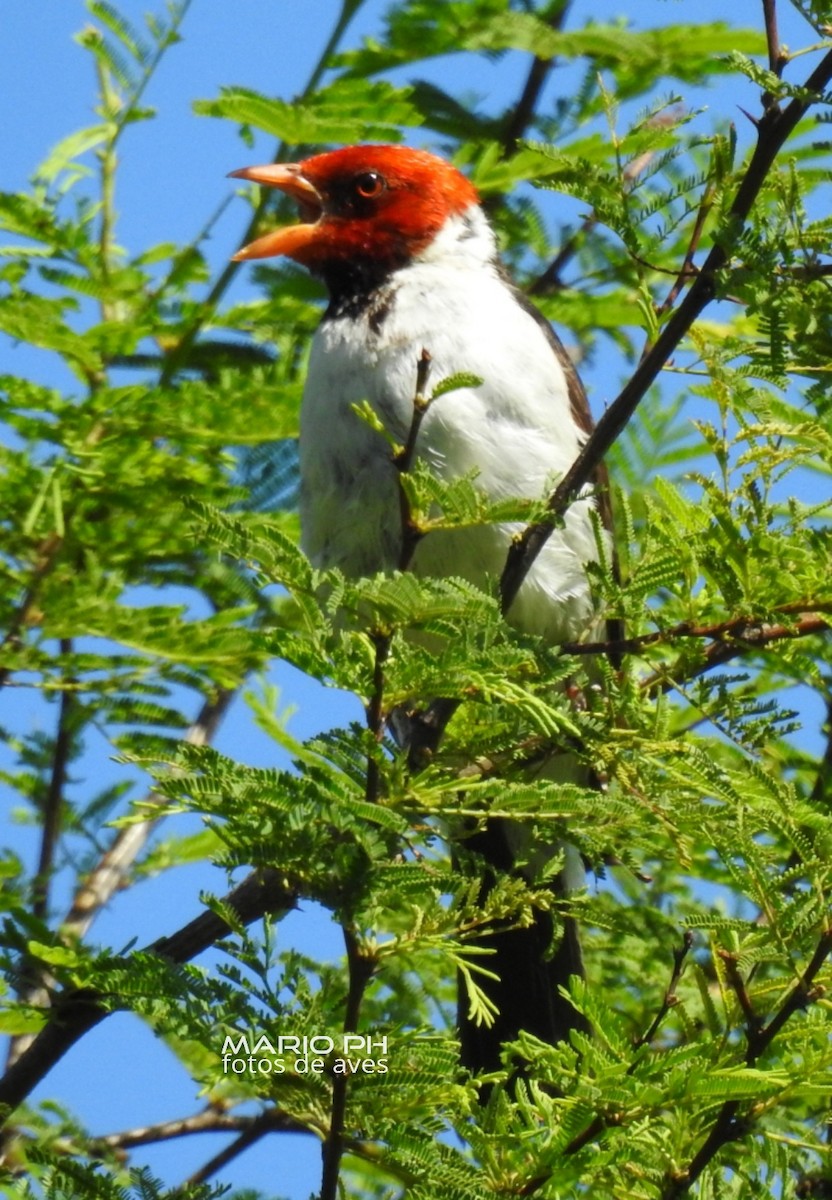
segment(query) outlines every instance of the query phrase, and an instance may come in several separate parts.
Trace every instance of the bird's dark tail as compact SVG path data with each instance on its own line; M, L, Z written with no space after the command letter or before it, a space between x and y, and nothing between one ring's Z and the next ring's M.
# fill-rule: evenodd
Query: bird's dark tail
M462 1063L473 1073L500 1070L502 1047L524 1030L550 1045L568 1039L571 1029L584 1027L584 1021L560 991L574 974L583 978L584 972L578 926L571 916L557 922L550 911L538 910L530 926L495 929L476 944L493 952L481 964L499 978L484 978L477 981L498 1012L492 1025L478 1024L471 1017L462 979L459 984L458 1021ZM466 848L486 865L480 896L483 901L494 885L497 873L515 870L509 821L492 819L485 828L466 841ZM565 895L576 886L564 870L551 883L553 892ZM578 856L573 847L566 847L567 856Z

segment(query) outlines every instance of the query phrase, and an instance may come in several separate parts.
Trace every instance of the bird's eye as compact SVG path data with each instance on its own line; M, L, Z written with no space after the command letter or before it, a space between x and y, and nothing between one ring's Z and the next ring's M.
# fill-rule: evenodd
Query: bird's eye
M354 194L364 199L371 199L380 195L386 187L385 179L377 172L369 171L356 176L353 182Z

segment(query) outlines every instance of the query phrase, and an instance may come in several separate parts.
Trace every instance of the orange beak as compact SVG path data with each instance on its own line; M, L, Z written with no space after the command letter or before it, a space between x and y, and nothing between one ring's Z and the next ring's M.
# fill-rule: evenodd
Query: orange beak
M299 202L302 224L274 230L237 251L232 257L232 261L244 261L282 255L293 257L316 239L317 223L322 213L322 199L317 190L302 174L302 164L273 164L244 168L231 172L229 177L243 179L265 186L274 187Z

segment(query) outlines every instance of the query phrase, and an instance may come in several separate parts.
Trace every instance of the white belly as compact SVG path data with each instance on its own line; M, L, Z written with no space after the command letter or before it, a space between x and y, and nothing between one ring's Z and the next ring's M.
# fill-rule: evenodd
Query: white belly
M477 485L493 499L517 496L534 500L546 494L574 460L580 448L579 433L570 416L566 383L555 353L533 317L522 310L496 275L460 271L451 288L441 285L430 263L408 267L377 335L372 332L364 316L326 320L315 337L301 416L301 515L304 549L318 566L338 566L351 576L396 568L402 543L397 475L388 443L355 413L352 406L367 399L394 437L403 443L411 423L418 359L423 348L432 354L431 386L458 372L471 372L484 380L479 387L461 389L438 398L427 413L420 432L416 454L445 481L477 469ZM553 533L524 584L510 614L514 624L554 641L577 638L593 620L593 606L583 564L598 556L586 500L570 508L564 526ZM494 525L431 533L420 541L411 567L420 574L462 577L480 586L497 585L515 525Z

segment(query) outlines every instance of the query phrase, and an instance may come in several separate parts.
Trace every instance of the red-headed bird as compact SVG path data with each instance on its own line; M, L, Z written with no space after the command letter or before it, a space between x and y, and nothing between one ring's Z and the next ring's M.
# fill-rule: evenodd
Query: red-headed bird
M419 431L415 454L440 478L449 481L476 470L476 485L492 499L544 497L576 458L592 426L585 392L568 356L546 320L506 278L498 262L495 237L472 184L449 163L429 153L395 146L361 145L320 154L296 164L276 164L234 171L232 176L279 189L298 201L302 223L270 232L235 254L237 261L287 255L324 281L331 300L314 338L301 412L300 447L302 545L314 563L356 576L396 568L401 562L403 534L398 471L388 442L355 413L353 406L368 400L388 431L403 444L412 423L417 362L425 348L431 356L433 381L468 372L483 382L444 394L429 407ZM492 1028L473 1025L460 1010L463 1061L474 1070L498 1068L500 1046L524 1029L551 1043L566 1036L577 1017L557 989L572 974L582 974L579 943L571 920L554 949L552 915L541 911L531 927L495 932L487 942L496 953L482 962L501 979L484 985L500 1012ZM598 500L589 495L574 503L537 558L509 612L510 622L553 643L581 638L597 619L584 565L599 556L591 510ZM464 577L481 587L500 578L516 524L498 524L429 533L418 542L409 567L421 575ZM512 871L523 838L510 822L493 821L468 844L493 871Z

